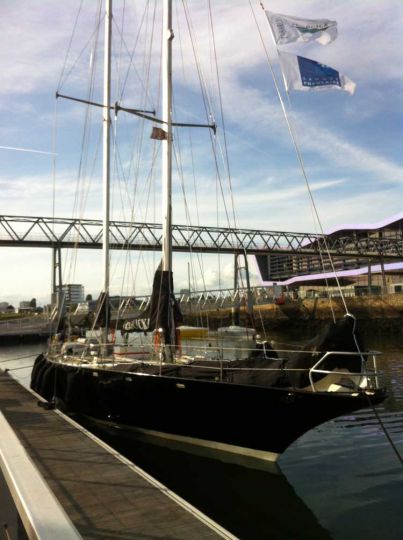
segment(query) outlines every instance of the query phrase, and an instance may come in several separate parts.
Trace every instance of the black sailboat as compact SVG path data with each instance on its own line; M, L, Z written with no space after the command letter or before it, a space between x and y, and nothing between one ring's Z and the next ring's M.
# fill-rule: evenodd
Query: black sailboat
M330 326L298 352L275 351L265 342L257 342L244 358L228 359L182 355L178 344L181 316L173 291L172 256L171 164L172 118L171 50L173 37L171 0L164 0L163 108L158 137L161 141L163 160L163 241L162 262L155 275L146 328L133 323L126 327L126 331L146 330L154 335L153 346L147 359L119 361L109 353L112 345L108 343L109 241L109 198L110 70L111 1L107 0L105 25L104 142L104 264L105 274L102 301L104 315L98 318L104 328L101 346L91 349L91 344L85 341L79 346L52 341L48 351L37 358L32 373L31 388L61 410L91 418L108 426L130 431L141 436L234 455L244 455L273 462L293 441L312 428L335 417L382 402L386 392L378 387L376 370L368 365L373 355L365 352L356 331L354 318L350 313Z

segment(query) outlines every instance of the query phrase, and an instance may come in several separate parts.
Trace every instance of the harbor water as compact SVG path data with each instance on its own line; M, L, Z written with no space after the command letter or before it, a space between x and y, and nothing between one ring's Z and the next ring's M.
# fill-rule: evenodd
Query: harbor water
M373 338L366 343L368 347L384 351L378 367L383 371L383 381L388 388L388 399L377 408L377 412L394 445L389 442L374 411L366 409L349 416L340 417L309 432L294 443L280 459L278 471L257 470L138 442L130 445L116 437L96 431L95 426L88 426L107 442L166 485L240 538L247 540L270 539L401 540L403 527L402 497L403 489L403 467L395 452L403 456L403 344L401 338ZM33 358L45 348L45 343L0 346L0 366L23 384L28 386ZM263 420L265 411L260 411Z

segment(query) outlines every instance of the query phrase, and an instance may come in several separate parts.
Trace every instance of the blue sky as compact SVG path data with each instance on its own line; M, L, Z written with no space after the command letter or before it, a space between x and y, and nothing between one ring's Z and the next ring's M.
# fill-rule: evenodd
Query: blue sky
M323 62L346 74L358 85L354 97L344 92L294 93L290 94L291 114L324 230L346 223L375 223L402 211L403 163L402 138L402 32L403 3L399 0L272 0L265 6L275 12L310 18L328 18L338 21L339 36L336 41L325 47L315 44L290 44L282 49ZM0 27L2 42L0 61L2 80L0 88L0 146L26 148L44 152L57 151L56 162L49 154L21 152L0 147L1 214L52 216L54 206L56 216L100 218L101 190L97 166L88 187L87 201L74 208L84 111L80 105L59 101L56 107L54 98L79 4L78 0L59 1L3 0ZM270 230L315 231L310 204L252 15L248 0L215 0L212 4L235 211L237 226ZM19 299L36 297L45 303L48 299L50 286L50 254L47 250L3 249L0 255L1 272L0 299L15 302ZM192 223L227 225L223 203L213 202L217 184L211 163L206 157L210 144L207 133L198 132L194 137L197 207L190 178L191 160L185 148L185 135L176 135L184 149L181 156ZM175 57L179 65L175 94L176 116L183 121L204 121L191 48L185 42L185 35L175 28ZM71 253L66 254L64 280L84 283L87 292L97 293L100 285L100 252L79 252L77 261ZM206 0L189 1L200 61L208 86L215 76L211 64L211 34L207 31ZM92 56L86 47L63 87L67 94L85 96L86 76ZM216 256L204 260L204 280L207 287L231 283L232 260L222 259L218 273ZM86 0L80 17L70 59L83 47L98 2ZM122 161L127 173L125 188L132 192L128 155L134 134L130 119L120 121ZM276 54L264 15L257 2L251 2L277 76L279 72ZM159 211L145 206L146 186L139 183L135 207L135 220L159 220ZM147 259L147 272L132 261L139 294L147 290L148 275L157 259L156 255ZM185 224L189 220L184 211L181 183L176 179L174 221ZM122 258L114 253L113 292L119 292L121 277L127 270ZM138 106L139 78L134 77L128 81L127 105ZM131 212L118 203L123 193L121 184L115 191L114 218L127 217ZM176 263L177 287L186 286L186 261L182 258ZM128 21L133 27L142 12L142 2L136 2L137 16L126 2ZM213 89L213 112L220 117L217 91ZM226 205L232 201L228 183L224 183ZM139 73L143 69L140 58L134 62ZM153 180L157 203L159 199L157 181ZM153 103L158 106L155 78ZM98 131L93 127L91 141L95 141ZM146 158L139 176L145 177ZM118 21L120 2L115 0ZM202 284L200 276L194 278L198 286ZM53 143L56 124L57 144ZM223 143L223 136L219 129L219 141ZM94 111L94 126L98 117Z

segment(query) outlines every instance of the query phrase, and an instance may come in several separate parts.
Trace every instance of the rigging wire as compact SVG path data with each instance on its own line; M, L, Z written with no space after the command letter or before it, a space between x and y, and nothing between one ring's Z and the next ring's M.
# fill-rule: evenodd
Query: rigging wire
M188 231L189 237L191 233L190 228L192 224L191 222L191 218L186 190L185 183L184 179L185 177L183 170L183 164L181 159L180 146L179 140L178 143L173 146L175 160L177 167L181 185L182 192L182 196L184 201L185 214L186 218L186 222L188 226ZM193 260L192 256L193 252L191 245L189 248L190 261L192 265ZM204 286L205 288L204 274L201 270L201 274ZM199 315L202 320L202 314L200 311ZM206 314L207 322L208 324L208 314ZM201 259L200 257L197 257L197 261ZM192 267L192 272L194 275L194 270ZM190 289L189 292L190 295Z
M113 119L111 117L111 125L112 153L111 160L112 164L111 187L111 199L110 216L114 215L115 191L117 187L120 195L121 193L121 187L119 171L120 157L117 141L118 118L116 113ZM110 302L111 285L115 277L118 267L118 263L121 258L122 251L119 249L118 256L118 261L116 265L112 265L112 252L110 252L109 257L110 273L109 282L108 301ZM118 59L116 67L116 85L118 89L120 85L121 67L121 62L123 62L123 56L121 53L123 46L123 37L121 37L120 44L120 54L116 55ZM122 294L120 294L118 309L118 314L116 318L114 331L113 334L115 337L119 322L121 303L121 298ZM119 31L119 27L114 14L112 14L112 26ZM125 11L126 3L123 1L122 14L122 26L125 18ZM124 36L122 32L120 36ZM121 249L125 249L123 245ZM123 280L121 285L123 288Z
M65 71L66 71L67 63L69 57L81 12L83 4L83 0L81 0L79 7L76 14L75 20L69 42L57 87L58 91L60 89ZM52 161L52 214L53 220L52 231L54 231L54 224L56 200L56 154ZM54 114L54 118L52 134L52 150L54 154L57 146L58 120L58 99L55 100ZM56 290L56 280L53 284ZM56 270L53 268L52 273ZM61 264L60 259L58 264ZM58 285L62 285L60 282Z
M186 221L189 227L188 232L190 238L192 233L190 229L192 224L190 216L191 214L189 207L188 199L186 193L185 178L183 164L181 157L181 136L183 133L183 140L187 134L187 145L189 149L192 184L196 217L196 221L199 226L200 222L200 217L198 200L199 200L195 171L195 162L193 148L192 129L186 129L184 130L176 130L175 135L175 157L181 182L182 193L184 201ZM199 270L203 289L206 290L204 263L204 259L201 253L194 253L191 247L189 251L190 271L187 276L191 278L192 286L189 282L190 289L197 289L196 284L197 280L196 278L195 257ZM182 75L185 85L188 85L187 74L185 67L183 37L182 39L181 25L178 24L178 35L179 47L182 71ZM202 321L203 317L202 313L199 309L196 313L196 317ZM178 6L176 4L176 15L178 21L179 19ZM176 102L174 98L174 110L177 111ZM208 322L208 314L207 316L207 324Z
M369 408L370 406L386 438L394 452L401 465L403 465L403 457L400 452L397 446L394 442L387 429L382 419L375 406L371 401L368 395L367 396Z
M92 114L88 106L85 112L84 127L81 145L81 152L79 170L76 182L75 198L73 204L73 214L80 216L83 210L82 205L79 200L80 193L85 192L84 173L88 157L89 133L90 118ZM77 242L79 238L81 225L79 224L74 248L68 251L66 257L66 264L64 265L63 272L64 273L63 282L68 282L67 276L74 276L75 272L77 257ZM88 95L91 96L93 91L95 73L96 57L92 53L90 65L90 79L88 87ZM94 42L93 50L96 50L99 34L101 14L101 0L98 5L98 16L95 23L95 29L92 35ZM72 277L68 281L73 282Z
M54 107L54 111L52 131L52 150L53 154L52 165L52 217L53 221L52 226L52 231L54 234L55 223L56 209L56 168L57 164L56 157L57 144L58 122L58 101L59 100L55 99ZM52 269L52 273L55 271ZM56 283L53 284L56 286Z
M193 26L187 4L187 0L182 0L191 44L196 64L196 69L198 76L202 95L202 99L205 111L207 121L214 117L211 111L213 110L212 104L208 94L205 79L201 67L200 56L194 36ZM231 227L231 222L225 197L224 190L221 179L221 174L220 177L220 188L223 205L228 226ZM216 135L210 132L210 137L213 155L217 174L219 174L219 170L217 154L215 148Z
M236 230L237 226L236 208L234 200L234 196L228 154L228 146L226 136L225 122L221 84L218 67L218 59L212 13L211 4L210 0L208 4L209 20L208 18L210 40L211 42L213 63L215 68L214 72L218 95L219 107L223 129L223 148L220 143L220 139L216 136L210 133L213 155L215 160L216 176L216 188L218 196L217 186L220 190L227 222L231 230L232 226L226 201L226 198L217 157L218 153L217 148L221 154L222 160L227 175L232 210L233 226ZM206 96L203 100L207 115L215 117L212 114L207 112L207 105L212 111L212 100L209 96L206 83L202 71L196 42L193 36L193 27L189 11L185 0L183 0L184 9L190 37L196 63L202 94ZM230 233L234 247L238 245L238 240L234 232ZM218 252L219 283L221 284L221 258ZM219 213L219 203L220 197L217 196L217 224ZM247 255L244 249L245 257Z
M146 122L145 119L139 119L139 129L133 145L131 164L129 175L132 171L135 179L133 195L133 200L135 204L141 169L144 138L144 134ZM154 9L151 16L151 33L148 28L148 17L145 30L146 35L150 35L149 48L145 47L143 58L143 70L145 82L142 84L143 96L140 96L140 104L144 106L147 104L148 91L144 89L149 86L150 78L150 66L154 40L156 8L154 4ZM135 168L132 170L133 164L136 164ZM141 23L144 24L144 17Z
M115 115L113 127L113 164L114 192L118 191L116 198L120 199L120 211L125 221L134 221L126 216L127 206L127 201L129 201L129 214L134 217L134 208L135 196L133 199L129 192L128 177L130 176L125 174L125 168L120 151L118 136L118 126L120 123ZM122 299L124 296L126 283L128 280L127 276L132 275L131 255L129 245L122 245L111 276L111 282L115 277L119 267L123 262L123 276L120 282L119 303L118 313L115 324L115 332L118 326L123 304ZM124 93L124 87L128 80L128 69L124 78L121 77L121 72L123 68L123 61L117 62L117 77L116 92L122 100ZM127 46L124 40L125 14L126 3L124 3L120 25L117 24L116 18L112 19L120 38L119 48L121 52L125 47L128 52ZM129 70L132 63L132 57L129 66ZM129 163L129 167L132 165L132 159ZM116 197L112 197L113 204ZM122 58L123 54L118 57Z
M73 41L77 27L81 12L83 4L83 0L81 0L80 3L76 16L72 31L69 42L66 52L64 61L60 75L59 80L57 87L59 89L60 89L65 71L66 69L68 57L69 57Z
M122 212L125 213L124 202L130 201L129 211L131 216L127 221L135 222L136 213L142 213L141 219L145 222L149 221L148 214L150 198L155 195L154 180L155 163L159 153L159 148L154 140L151 151L150 168L145 180L143 189L140 193L139 181L142 174L142 168L145 160L143 156L145 152L144 141L145 119L137 119L138 128L133 143L130 160L125 174L119 151L118 156L120 163L120 170L125 183L126 192L124 199L122 191L120 191L122 206ZM136 74L140 81L141 95L136 97L145 105L150 98L150 67L155 38L156 2L152 5L148 2L142 15L140 27L136 40L135 49L140 35L140 31L144 26L144 33L148 41L143 50L142 77L137 69ZM143 265L148 283L152 274L148 263L141 248L134 270L131 263L132 259L129 246L121 247L126 253L123 271L123 278L121 284L121 297L123 296L125 284L131 275L131 289L130 294L134 297L140 266ZM118 91L121 99L123 99L128 80L128 73ZM128 179L132 177L134 178L133 187L133 194L128 192ZM133 62L134 49L130 56L129 69ZM122 20L121 41L124 44L123 22ZM158 83L160 88L160 79Z
M219 72L218 60L215 35L211 5L211 0L208 0L209 21L211 29L212 40L214 57L215 73L217 84L220 112L223 135L225 160L224 161L226 167L228 178L228 184L231 197L233 217L234 227L237 228L237 221L235 209L234 192L233 193L232 179L228 153L228 149L225 120L222 95L221 82Z
M121 39L121 44L126 50L129 60L126 71L126 75L122 81L119 97L119 101L122 101L124 93L128 84L129 76L133 69L141 85L142 90L146 97L145 104L147 104L147 99L151 109L155 108L147 87L139 73L134 63L134 58L144 22L148 13L150 4L150 0L148 0L145 6L138 29L138 31L131 52L124 38L123 32L116 24L116 29ZM154 3L154 17L156 9ZM154 19L153 26L154 28L155 21L155 17ZM152 41L152 35L149 40ZM147 35L146 30L144 35ZM147 109L147 106L143 107Z
M228 152L228 148L226 128L223 104L221 83L219 71L217 51L211 4L211 0L208 0L209 23L210 23L214 56L215 74L217 84L221 121L222 125L224 154L223 159L227 171L228 183L232 205L234 228L238 229L238 222L236 214L236 210L230 165ZM243 248L244 257L246 261L247 253L246 248ZM243 275L240 273L241 284L244 285L243 280ZM233 241L236 240L236 235L233 235ZM238 277L236 279L238 282Z
M91 130L92 108L88 105L85 111L82 141L81 142L81 154L79 164L78 174L76 182L76 192L73 208L73 212L78 218L82 218L84 214L84 207L86 198L85 194L89 192L91 180L91 176L87 177L87 166L88 162L90 141ZM99 2L98 17L95 24L94 41L92 57L90 64L90 74L87 92L88 100L92 97L95 87L95 81L97 53L98 46L101 14L101 8L102 2ZM77 244L79 236L79 231L77 231L77 240L70 256L69 276L75 276L78 254ZM98 155L100 136L100 130L98 129L99 136L95 151L94 164ZM87 178L87 186L85 183Z
M313 196L311 192L309 184L308 183L307 187L311 201L311 206L312 218L316 234L323 236L323 231L318 233L318 225L320 228L320 221L319 224L315 214L315 203L313 202ZM328 302L332 315L333 321L336 322L336 317L331 298L330 291L330 287L328 278L325 274L326 291ZM323 272L325 272L325 261L323 251L319 241L318 242L318 248L321 265ZM292 104L289 93L287 91L286 95L290 113L291 119L293 115L293 109ZM297 141L298 147L300 146L296 130L294 130L295 140ZM331 262L330 252L327 252L328 257L330 264ZM339 283L336 275L336 281L339 286L339 291L341 292ZM300 158L303 160L302 153ZM294 122L291 122L291 125L294 125Z
M229 191L231 195L231 203L234 226L235 228L237 223L229 163L226 137L224 137L224 151L220 143L220 139L210 134L216 173L216 192L221 194L221 198L223 202L227 224L232 228L226 201L226 197L221 175L218 159L218 154L221 153L221 156L229 183ZM192 21L186 1L182 1L190 39L197 68L197 72L201 89L205 113L208 118L215 117L212 113L212 100L207 90L207 84L201 68L200 56L194 35ZM221 84L218 69L218 61L215 43L214 27L212 21L211 6L209 2L209 32L212 51L211 55L212 59L211 64L215 65L215 78L218 89L219 106L221 113L221 119L224 126L223 130L225 133L225 127L222 98ZM219 253L218 256L219 282L221 286L222 275L221 268L221 258ZM219 222L219 203L220 197L216 196L217 206L216 212L217 216L217 222ZM181 36L179 35L182 60L183 65L183 49ZM194 161L192 161L194 184L196 184L194 174ZM204 280L204 276L205 272L202 272L204 287L206 291L206 284ZM197 219L199 218L197 200L196 196ZM234 247L237 240L236 236L233 239ZM192 263L192 274L194 271L194 266ZM231 232L231 237L236 233ZM195 194L197 192L195 187ZM191 142L191 136L189 138Z
M99 34L100 27L104 19L98 16L96 26L93 32L89 37L80 51L75 60L72 64L70 68L65 75L63 80L61 76L57 88L57 93L61 93L60 91L68 79L84 53L88 48L89 44L93 41L94 36ZM100 11L102 2L99 0L98 11ZM65 66L62 70L65 71Z

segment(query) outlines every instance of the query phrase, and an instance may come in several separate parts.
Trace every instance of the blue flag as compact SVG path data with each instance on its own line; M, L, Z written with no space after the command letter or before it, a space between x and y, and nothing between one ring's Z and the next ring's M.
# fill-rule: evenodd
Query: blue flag
M307 58L298 56L298 62L302 85L309 87L334 85L341 87L339 72L330 67Z
M343 75L335 69L316 61L289 53L279 51L280 64L285 82L287 91L292 90L312 91L319 90L343 90L353 94L356 86L347 76Z

